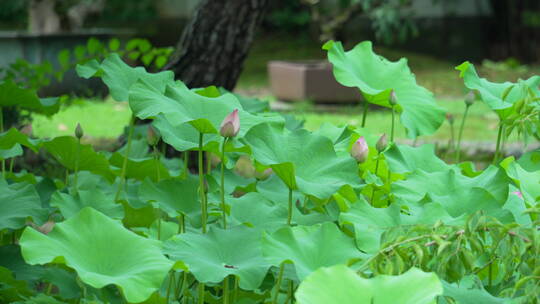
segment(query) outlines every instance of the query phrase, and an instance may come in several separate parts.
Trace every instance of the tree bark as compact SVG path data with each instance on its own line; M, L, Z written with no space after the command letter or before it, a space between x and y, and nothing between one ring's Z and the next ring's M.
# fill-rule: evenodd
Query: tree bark
M186 28L169 63L165 68L173 71L178 79L182 80L189 88L197 88L212 85L220 86L230 90L234 89L253 40L256 31L264 16L269 4L269 0L205 0L201 5Z

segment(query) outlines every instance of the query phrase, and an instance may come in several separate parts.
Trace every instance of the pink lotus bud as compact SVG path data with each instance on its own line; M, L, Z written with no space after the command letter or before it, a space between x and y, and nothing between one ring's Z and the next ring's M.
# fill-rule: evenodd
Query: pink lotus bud
M238 134L240 127L240 122L239 118L238 109L235 109L233 112L226 116L221 124L220 128L220 132L221 136L226 137L234 137Z
M390 93L390 96L389 101L390 105L394 106L397 105L398 101L397 103L397 96L394 90L393 89Z
M380 153L385 150L388 144L388 141L386 133L385 132L379 139L376 144L376 148L379 153Z
M369 153L369 149L364 137L362 136L354 143L350 152L351 156L355 159L360 163L364 162L366 160Z

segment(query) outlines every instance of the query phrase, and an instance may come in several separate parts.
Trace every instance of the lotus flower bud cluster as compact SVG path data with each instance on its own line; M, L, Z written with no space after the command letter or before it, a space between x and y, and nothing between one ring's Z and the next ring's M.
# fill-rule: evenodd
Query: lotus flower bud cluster
M220 135L224 137L234 137L238 134L240 127L240 122L239 118L238 109L235 109L235 110L225 117L220 127Z
M376 144L376 148L379 153L380 153L385 150L388 144L388 141L386 133L385 132L379 139Z
M364 137L362 136L354 143L350 152L351 155L357 162L362 163L367 159L369 153L369 149L366 141Z
M152 126L149 126L147 130L147 141L150 146L156 146L160 139L160 136Z
M78 123L75 129L75 136L76 138L81 139L83 137L84 133L81 125L79 124L81 123Z

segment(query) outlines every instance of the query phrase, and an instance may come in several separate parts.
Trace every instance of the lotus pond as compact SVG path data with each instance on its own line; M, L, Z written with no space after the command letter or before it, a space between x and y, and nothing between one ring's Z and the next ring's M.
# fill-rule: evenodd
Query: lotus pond
M363 42L346 52L338 41L324 45L339 83L360 89L366 102L390 109L392 118L385 135L371 133L365 126L370 123L368 106L364 108L360 127L324 125L314 131L308 131L293 117L269 111L267 104L213 87L190 90L169 71L149 73L142 67L130 67L114 53L102 61L92 60L78 66L77 73L83 78L98 77L107 85L114 101L127 102L133 114L123 147L112 152L98 151L83 142L84 129L77 126L72 135L48 139L32 138L14 127L5 131L0 118L0 165L0 303L294 303L305 304L540 303L540 236L539 231L540 151L529 152L517 159L502 154L507 137L514 136L527 143L538 140L540 121L540 75L515 82L495 83L478 76L473 64L466 62L456 68L469 92L452 146L455 154L450 164L437 157L433 145L414 147L394 143L395 129L402 126L410 139L435 133L445 120L445 111L435 101L432 93L418 85L405 59L393 63L374 53L370 42ZM460 142L469 107L480 102L497 117L496 151L491 165L481 171L460 156ZM59 110L59 99L39 99L35 92L6 81L0 84L0 105L51 115ZM26 161L29 155L47 155L62 175L42 176L15 164Z

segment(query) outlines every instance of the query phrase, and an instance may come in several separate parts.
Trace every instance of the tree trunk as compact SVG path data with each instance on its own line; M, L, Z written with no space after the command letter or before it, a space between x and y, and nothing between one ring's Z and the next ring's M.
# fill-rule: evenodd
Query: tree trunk
M182 80L189 88L205 87L211 85L221 86L230 91L234 88L242 70L243 63L247 55L257 29L263 18L264 14L268 7L269 0L205 0L201 5L186 28L169 63L165 68L174 71L176 78Z

